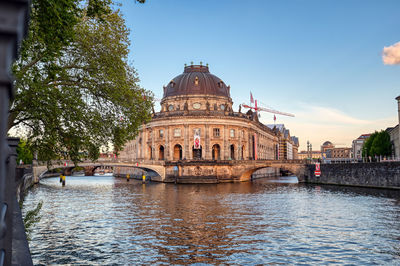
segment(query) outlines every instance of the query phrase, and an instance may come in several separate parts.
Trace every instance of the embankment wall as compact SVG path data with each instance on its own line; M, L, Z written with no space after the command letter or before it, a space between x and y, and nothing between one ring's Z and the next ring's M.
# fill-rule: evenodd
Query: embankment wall
M326 184L351 186L368 187L381 188L400 189L400 162L381 162L377 163L359 163L337 164L321 164L321 177L316 177L314 173L315 165L307 165L306 173L304 181L305 183Z

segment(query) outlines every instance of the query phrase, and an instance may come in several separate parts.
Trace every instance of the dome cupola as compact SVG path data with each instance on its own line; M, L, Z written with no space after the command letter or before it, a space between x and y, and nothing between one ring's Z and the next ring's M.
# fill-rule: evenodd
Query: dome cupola
M230 87L225 84L221 79L214 75L210 73L208 65L204 66L200 64L201 65L193 65L185 66L183 74L177 76L170 81L167 86L164 86L164 91L163 98L174 96L208 95L211 96L224 96L230 98Z

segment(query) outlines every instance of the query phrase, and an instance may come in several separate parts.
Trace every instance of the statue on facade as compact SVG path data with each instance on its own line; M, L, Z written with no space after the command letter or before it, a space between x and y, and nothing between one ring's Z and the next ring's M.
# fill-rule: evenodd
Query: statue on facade
M209 111L210 109L210 105L208 101L206 103L206 110Z
M184 105L184 111L188 111L188 105L187 100Z
M239 113L241 113L241 103L239 106Z

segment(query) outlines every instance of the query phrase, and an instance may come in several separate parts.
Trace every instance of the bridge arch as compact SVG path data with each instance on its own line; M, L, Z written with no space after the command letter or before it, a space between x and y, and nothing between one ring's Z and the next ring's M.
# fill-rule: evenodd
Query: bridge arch
M265 163L254 161L250 161L246 166L242 167L241 171L238 171L238 180L241 181L250 181L251 179L252 174L256 171L261 169L270 167L274 168L278 168L282 170L287 171L291 174L297 176L298 180L302 180L305 173L305 168L304 164L293 163L287 162L276 163L272 162Z

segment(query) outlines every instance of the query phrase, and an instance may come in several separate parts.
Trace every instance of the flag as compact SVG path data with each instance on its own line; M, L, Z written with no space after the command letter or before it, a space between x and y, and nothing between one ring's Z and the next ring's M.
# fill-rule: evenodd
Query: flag
M258 111L257 106L257 100L255 100L255 111L257 112Z
M254 99L252 94L250 91L250 102L253 103L254 103Z
M276 116L274 114L274 123L276 120Z

